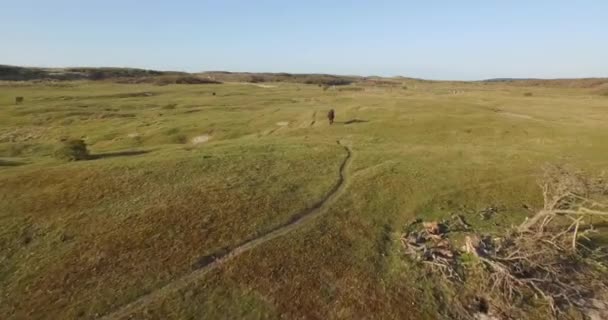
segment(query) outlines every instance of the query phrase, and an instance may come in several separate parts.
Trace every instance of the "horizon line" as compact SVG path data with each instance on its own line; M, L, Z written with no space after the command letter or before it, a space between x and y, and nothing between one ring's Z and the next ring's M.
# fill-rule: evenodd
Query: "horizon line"
M153 71L169 73L171 72L192 74L211 73L252 74L281 74L304 75L323 75L345 77L376 78L406 78L415 80L436 81L474 82L495 81L513 81L536 80L573 80L596 79L608 79L608 75L604 76L568 77L547 78L539 77L504 77L498 76L489 78L485 78L473 80L425 78L412 76L398 75L387 76L377 75L345 74L338 73L316 72L297 72L275 71L241 71L215 70L187 71L176 69L168 69L141 67L119 66L88 66L84 65L76 66L53 66L31 65L22 65L4 64L0 63L0 66L14 67L19 68L46 69L75 69L80 68L103 69L129 69Z

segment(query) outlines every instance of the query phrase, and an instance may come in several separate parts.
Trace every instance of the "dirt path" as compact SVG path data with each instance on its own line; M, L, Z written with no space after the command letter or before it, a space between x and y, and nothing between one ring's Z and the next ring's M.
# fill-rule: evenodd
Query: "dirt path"
M283 127L278 127L273 129L272 129L263 135L263 136L267 136L271 135L278 130L282 128Z
M153 303L158 303L162 301L164 296L170 293L178 291L190 285L198 282L204 280L204 276L211 270L222 265L231 259L264 243L271 240L284 235L305 225L321 214L333 204L345 190L347 185L347 180L346 171L352 159L352 152L350 148L339 141L336 142L346 151L346 155L339 168L337 181L325 196L310 207L300 212L294 216L287 222L272 229L264 235L251 239L245 241L233 248L223 252L201 258L197 269L151 292L141 296L135 300L127 304L120 307L113 312L101 318L105 320L116 319L128 319L130 315Z

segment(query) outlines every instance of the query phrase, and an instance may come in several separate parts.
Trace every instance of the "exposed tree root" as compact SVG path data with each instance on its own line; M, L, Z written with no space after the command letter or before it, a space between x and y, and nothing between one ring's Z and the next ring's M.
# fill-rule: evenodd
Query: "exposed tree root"
M608 194L605 182L601 179L593 180L585 179L582 175L556 167L546 169L541 186L544 200L543 208L516 228L499 237L484 237L470 232L461 250L455 250L444 232L433 232L427 223L422 231L407 231L402 238L402 243L408 255L428 266L434 274L440 275L454 286L465 288L475 283L480 296L487 300L490 308L485 312L495 319L518 319L526 316L526 308L542 302L549 311L549 316L557 319L573 310L585 310L594 298L608 291L608 267L605 263L606 253L590 244L588 235L594 231L591 217L608 217L608 205L600 200ZM477 318L480 311L464 307L456 310L467 310L465 314L457 312L462 318Z

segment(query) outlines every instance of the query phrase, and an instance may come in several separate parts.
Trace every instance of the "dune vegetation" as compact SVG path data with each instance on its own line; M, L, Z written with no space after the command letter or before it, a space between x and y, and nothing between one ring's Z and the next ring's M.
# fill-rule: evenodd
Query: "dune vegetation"
M460 297L453 287L440 286L438 276L407 254L401 239L413 221L447 221L458 217L479 234L497 236L507 233L544 207L543 194L538 182L546 166L569 167L597 180L602 177L608 160L608 97L594 85L548 85L539 81L441 82L407 79L303 77L295 82L277 74L256 79L222 78L220 73L186 76L208 80L177 81L181 75L159 75L163 81L58 81L7 81L0 83L0 306L2 319L170 319L279 319L431 319L460 316L452 308ZM557 315L545 298L532 294L517 308L531 319ZM602 216L581 221L581 230L596 225L587 237L594 247L603 247L608 239ZM585 310L574 308L557 316L582 319ZM336 110L336 122L330 126L325 115L330 108ZM465 233L453 232L456 244L463 244ZM605 266L593 274L604 278ZM464 255L458 259L470 260L476 257Z

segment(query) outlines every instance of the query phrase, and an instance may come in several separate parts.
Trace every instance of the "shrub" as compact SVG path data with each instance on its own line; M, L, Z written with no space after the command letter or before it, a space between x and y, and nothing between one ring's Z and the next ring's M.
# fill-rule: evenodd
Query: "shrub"
M222 83L212 79L194 76L186 75L167 75L165 76L161 76L153 78L154 83L158 85L181 84L217 84Z
M57 158L62 160L73 161L85 160L89 159L89 152L86 143L81 139L69 139L62 142L62 144L55 150L54 155Z
M250 80L248 81L251 83L259 83L266 82L266 79L264 77L255 75L252 75Z
M161 107L163 109L167 110L171 110L176 108L177 104L173 104L175 103L171 104L168 104Z
M141 145L143 143L143 139L142 136L138 135L137 135L133 137L133 141L135 145Z
M178 133L179 132L179 128L170 128L166 130L166 135L173 135Z
M524 93L525 98L526 97L530 97L533 96L533 93L531 92L528 92Z
M0 159L0 167L4 167L3 166L7 167L14 166L18 166L22 164L22 163L14 161L6 160L4 160Z
M107 76L107 74L101 70L94 70L89 73L88 78L91 80L102 80L106 78Z
M184 144L187 143L188 139L186 135L182 134L171 135L171 141L174 143L180 144Z
M333 86L348 85L354 82L353 81L348 79L347 79L328 76L309 76L305 79L302 80L306 84L317 84Z

